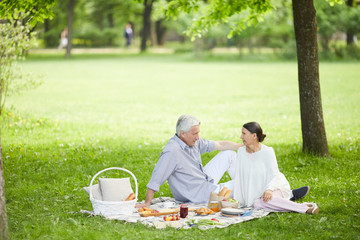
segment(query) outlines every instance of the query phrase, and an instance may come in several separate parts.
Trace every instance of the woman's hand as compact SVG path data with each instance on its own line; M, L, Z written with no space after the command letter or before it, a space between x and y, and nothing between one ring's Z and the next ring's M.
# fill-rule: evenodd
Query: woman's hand
M264 202L267 202L271 200L272 199L272 195L273 191L271 190L267 190L263 193L262 197Z

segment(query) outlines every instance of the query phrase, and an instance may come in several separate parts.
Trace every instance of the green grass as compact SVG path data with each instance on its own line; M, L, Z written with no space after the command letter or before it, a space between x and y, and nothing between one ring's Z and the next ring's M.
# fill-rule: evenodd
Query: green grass
M360 100L359 63L320 63L322 98L325 122L331 158L320 158L303 154L301 150L301 133L296 62L260 62L230 61L211 59L195 60L187 55L132 55L96 56L82 55L69 60L58 57L31 57L20 65L25 72L31 71L37 76L42 76L44 84L20 96L9 98L7 102L8 107L1 120L1 131L6 184L6 193L9 227L11 239L162 239L166 238L203 239L207 238L218 239L327 239L331 238L360 239L359 142L360 128L358 104ZM243 123L254 120L260 122L267 136L264 143L275 148L280 170L285 174L293 188L310 184L311 192L303 201L316 201L320 207L319 215L305 215L293 213L274 213L264 218L230 226L226 229L200 230L157 230L138 224L126 224L116 221L108 221L98 217L91 218L77 213L81 209L92 210L91 204L82 187L88 185L92 176L101 169L113 166L123 167L133 172L138 179L140 200L144 199L148 182L162 148L174 133L176 120L183 113L193 114L202 121L201 136L208 139L240 141L240 130ZM169 186L165 183L155 196L171 196ZM217 153L203 155L204 165Z

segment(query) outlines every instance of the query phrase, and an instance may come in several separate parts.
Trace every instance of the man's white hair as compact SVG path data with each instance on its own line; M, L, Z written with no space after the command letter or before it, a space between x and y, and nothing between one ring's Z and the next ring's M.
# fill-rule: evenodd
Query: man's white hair
M195 117L191 115L181 115L178 120L176 126L176 132L178 137L180 137L180 132L182 131L185 133L189 132L193 126L197 126L200 125L201 122Z

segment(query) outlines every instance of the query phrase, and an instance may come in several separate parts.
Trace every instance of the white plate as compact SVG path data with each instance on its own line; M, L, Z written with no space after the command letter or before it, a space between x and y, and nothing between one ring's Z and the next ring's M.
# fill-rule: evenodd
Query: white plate
M227 208L222 208L221 211L222 213L232 215L239 215L245 212L247 210L243 209Z

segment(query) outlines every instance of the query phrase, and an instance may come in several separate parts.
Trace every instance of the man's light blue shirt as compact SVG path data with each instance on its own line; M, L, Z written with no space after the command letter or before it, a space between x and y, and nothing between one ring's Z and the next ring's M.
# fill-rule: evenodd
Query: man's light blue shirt
M214 181L211 177L204 173L201 158L201 154L213 151L215 146L215 142L210 140L200 139L195 143L195 146L191 147L187 145L176 135L170 139L168 143L164 148L153 171L151 179L146 188L148 188L158 192L160 187L167 179L173 195L176 200L183 202L203 203L208 201L211 192L213 192L217 187L217 185L213 183Z

